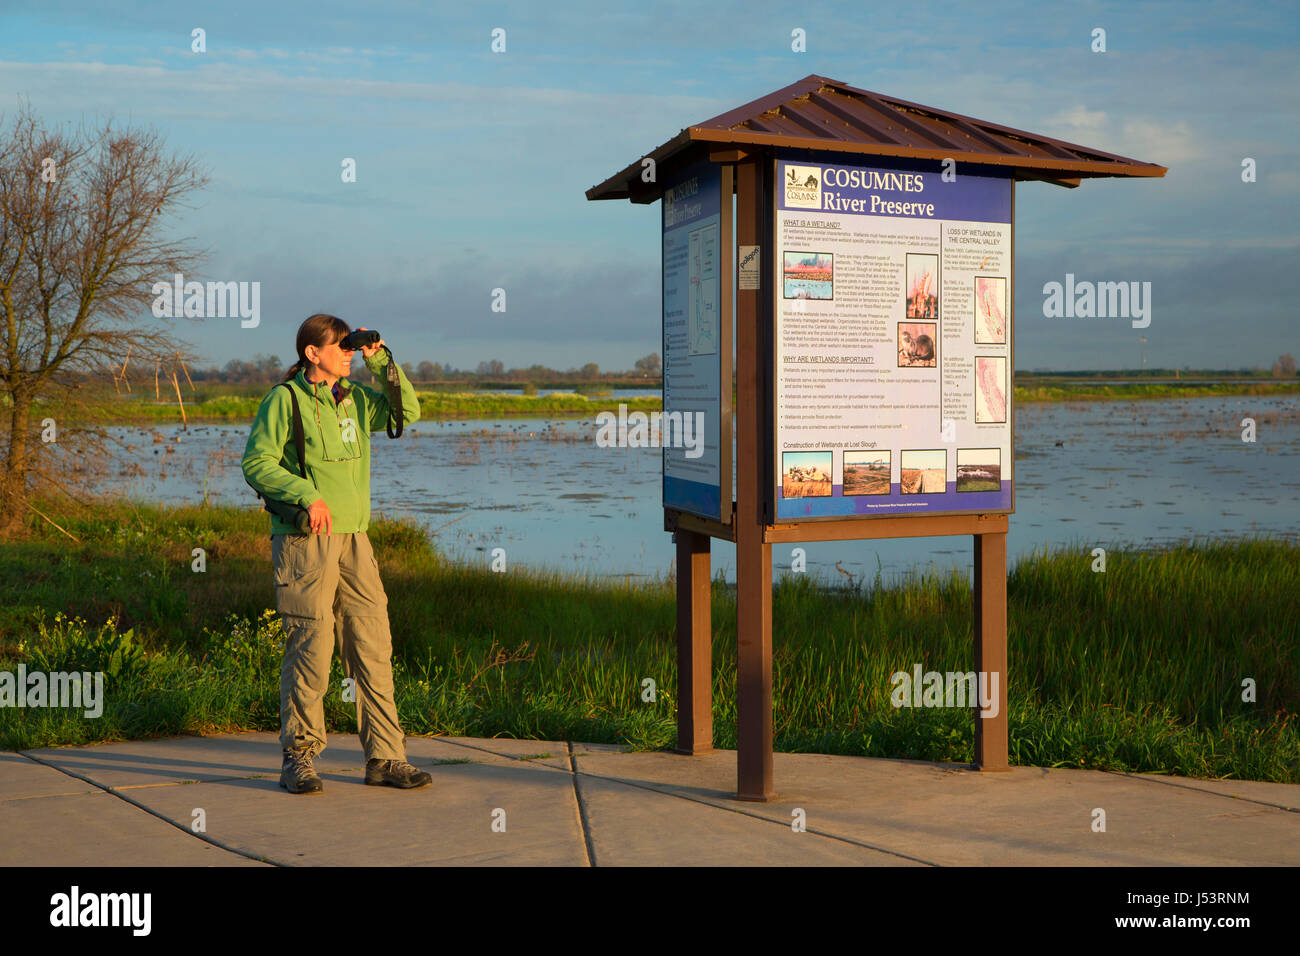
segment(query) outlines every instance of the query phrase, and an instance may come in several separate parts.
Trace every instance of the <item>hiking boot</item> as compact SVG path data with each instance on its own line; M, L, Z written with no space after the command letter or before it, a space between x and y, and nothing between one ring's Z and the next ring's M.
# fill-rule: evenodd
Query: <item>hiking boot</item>
M419 770L403 760L390 760L372 759L367 761L365 780L366 785L388 785L405 789L424 787L432 782L431 774Z
M292 793L319 793L323 791L323 783L314 771L312 763L312 751L308 748L284 749L280 785Z

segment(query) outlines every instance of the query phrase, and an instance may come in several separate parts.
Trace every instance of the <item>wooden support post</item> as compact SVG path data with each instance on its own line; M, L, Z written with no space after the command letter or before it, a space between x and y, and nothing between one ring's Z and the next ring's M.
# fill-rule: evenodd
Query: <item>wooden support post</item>
M771 271L765 270L766 282L760 290L739 290L737 308L737 483L736 541L737 579L737 720L738 800L762 802L774 799L773 765L771 583L771 545L764 541L763 483L769 470L764 466L764 376L761 323L767 320L762 297L771 298ZM737 164L737 244L761 245L760 258L771 259L764 227L764 180L760 159L750 159Z
M685 754L704 754L712 751L711 675L711 541L707 534L678 528L676 533L677 573L677 645L678 689L677 712L678 739L675 752Z
M984 684L983 674L997 674L997 713L995 717L983 718L978 705L974 711L975 727L975 762L982 771L1009 771L1008 753L1007 676L1006 550L1007 533L974 534L974 620L975 666L979 686Z

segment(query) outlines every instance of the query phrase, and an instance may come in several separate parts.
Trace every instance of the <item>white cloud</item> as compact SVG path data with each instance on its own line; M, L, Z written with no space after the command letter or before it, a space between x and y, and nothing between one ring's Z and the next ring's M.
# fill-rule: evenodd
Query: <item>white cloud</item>
M1116 236L1107 239L1109 243L1115 245L1135 245L1145 250L1197 248L1214 249L1294 249L1300 251L1300 236L1266 236L1237 238L1218 236L1201 238L1187 237L1147 236Z
M1150 117L1115 117L1102 110L1091 110L1080 103L1046 118L1037 127L1043 133L1065 141L1165 166L1182 165L1204 158L1205 150L1197 136L1185 120L1163 121Z
M20 63L0 60L0 100L10 100L16 94L30 95L38 109L55 112L116 112L127 102L137 116L195 119L228 119L237 114L252 124L297 121L308 111L334 106L342 98L373 101L377 109L368 114L371 122L382 125L386 119L417 129L522 128L544 122L548 129L625 130L628 116L636 116L643 131L637 139L657 145L686 125L720 113L725 107L717 98L675 94L596 92L545 87L477 86L459 82L425 83L295 74L213 60L200 69L164 69L160 67L76 62ZM390 106L396 114L385 118L381 108Z
M1090 110L1080 104L1048 117L1044 122L1052 129L1066 128L1070 131L1055 138L1068 139L1074 136L1091 135L1106 129L1109 122L1107 112L1100 110Z
M1152 119L1127 119L1118 139L1124 145L1117 151L1143 161L1170 167L1194 162L1205 158L1206 150L1187 122L1181 120L1165 124Z
M1044 118L1035 128L1043 134L1070 143L1162 166L1186 165L1205 158L1203 142L1184 120L1165 121L1149 116L1112 116L1103 109L1089 109L1080 104Z

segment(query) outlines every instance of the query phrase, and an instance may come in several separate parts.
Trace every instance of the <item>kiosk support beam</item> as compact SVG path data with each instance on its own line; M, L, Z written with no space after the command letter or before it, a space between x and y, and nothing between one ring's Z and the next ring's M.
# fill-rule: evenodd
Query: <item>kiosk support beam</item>
M707 534L679 528L676 532L677 566L677 644L678 690L677 713L678 738L675 752L683 754L702 754L713 750L711 702L711 598L710 587L711 567L710 538Z
M737 290L737 506L736 519L737 599L737 722L738 800L764 802L774 798L773 777L771 547L764 539L763 483L768 472L763 463L764 384L761 324L767 320L763 302L772 295L770 273L758 290ZM761 159L751 158L737 164L737 244L763 246L760 257L771 257L764 220L765 184Z
M974 624L975 666L977 673L997 674L997 716L988 718L983 717L978 707L974 710L975 730L975 762L982 771L1009 771L1008 754L1007 674L1006 551L1007 533L974 534Z

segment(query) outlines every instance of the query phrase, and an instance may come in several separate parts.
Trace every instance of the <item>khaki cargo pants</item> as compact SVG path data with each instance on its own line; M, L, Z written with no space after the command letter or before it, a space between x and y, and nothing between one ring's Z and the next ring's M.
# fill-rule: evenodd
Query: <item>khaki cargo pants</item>
M332 654L337 641L345 677L353 679L360 740L367 759L405 759L404 734L400 726L395 703L391 662L392 648L386 598L377 564L366 532L304 535L272 534L276 605L286 633L281 677L281 748L309 747L315 755L326 747L323 700L327 692Z

